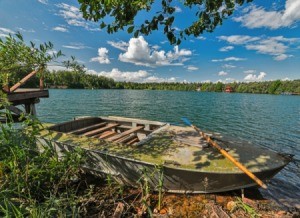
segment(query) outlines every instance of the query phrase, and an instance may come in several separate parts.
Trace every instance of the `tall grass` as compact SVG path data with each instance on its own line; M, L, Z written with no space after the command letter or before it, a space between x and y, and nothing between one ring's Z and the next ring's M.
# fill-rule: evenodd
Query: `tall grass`
M56 152L50 146L42 147L37 142L37 135L41 127L41 123L33 117L29 116L24 116L24 121L20 124L16 124L12 122L10 111L2 111L8 118L8 122L0 125L0 217L46 217L59 215L76 217L80 212L80 208L78 205L79 200L76 196L76 178L79 177L79 166L82 161L82 151L78 149L74 152L70 153L65 153L63 157L59 159Z
M0 217L79 217L92 215L109 217L113 215L117 205L120 201L124 206L123 217L131 217L137 214L141 211L144 217L146 213L151 217L153 205L150 205L150 187L147 180L153 176L152 173L146 172L139 182L141 186L137 189L133 189L119 184L109 175L104 179L93 177L80 170L80 167L85 160L84 150L78 148L69 153L64 151L63 156L57 154L54 148L51 144L44 146L38 140L38 136L40 131L43 127L39 120L29 115L24 115L21 123L14 123L10 112L6 110L0 110L1 115L8 117L8 122L4 123L0 123ZM159 208L161 204L162 183L160 187ZM5 108L7 103L2 101L0 107Z

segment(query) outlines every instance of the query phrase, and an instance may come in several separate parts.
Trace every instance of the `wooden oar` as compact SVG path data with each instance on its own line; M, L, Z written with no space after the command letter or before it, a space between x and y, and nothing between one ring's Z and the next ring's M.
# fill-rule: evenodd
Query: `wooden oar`
M227 158L233 163L247 175L252 179L260 186L265 189L267 189L267 187L265 183L261 180L258 178L251 172L241 163L233 157L226 151L214 141L209 136L204 133L198 128L191 123L187 118L182 118L182 119L185 123L193 128L212 146L218 150L221 154Z

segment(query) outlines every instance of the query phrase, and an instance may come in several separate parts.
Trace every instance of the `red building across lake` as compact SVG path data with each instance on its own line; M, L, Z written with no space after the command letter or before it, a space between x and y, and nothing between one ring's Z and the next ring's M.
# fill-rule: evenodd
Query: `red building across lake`
M227 87L226 85L225 92L229 93L233 92L233 91L232 87L228 85Z

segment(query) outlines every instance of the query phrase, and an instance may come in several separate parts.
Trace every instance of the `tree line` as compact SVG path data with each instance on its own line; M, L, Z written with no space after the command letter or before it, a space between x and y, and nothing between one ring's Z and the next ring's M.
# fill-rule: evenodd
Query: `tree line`
M236 82L224 84L220 82L214 83L210 82L206 83L195 82L191 83L174 82L148 83L126 82L114 81L113 79L102 76L87 74L81 71L73 71L62 70L58 71L45 71L43 75L45 84L45 87L52 88L86 89L124 89L147 90L166 90L189 91L218 92L224 92L227 86L231 87L233 92L244 93L276 94L289 93L300 93L300 80L286 81L277 80L273 81L249 82ZM10 84L12 85L29 73L29 69L23 69L11 74L10 79ZM39 78L35 77L28 81L23 87L39 87Z

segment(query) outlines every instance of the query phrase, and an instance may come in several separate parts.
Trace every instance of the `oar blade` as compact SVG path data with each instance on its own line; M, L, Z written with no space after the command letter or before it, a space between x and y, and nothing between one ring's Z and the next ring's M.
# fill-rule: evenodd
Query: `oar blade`
M184 117L182 117L181 120L189 126L193 125L192 124L189 120L188 118Z

